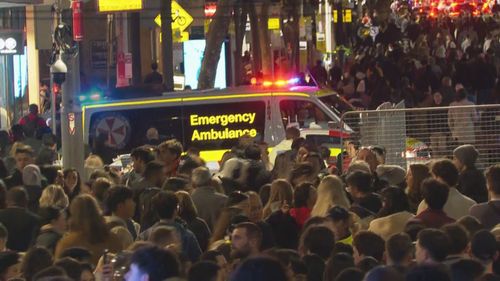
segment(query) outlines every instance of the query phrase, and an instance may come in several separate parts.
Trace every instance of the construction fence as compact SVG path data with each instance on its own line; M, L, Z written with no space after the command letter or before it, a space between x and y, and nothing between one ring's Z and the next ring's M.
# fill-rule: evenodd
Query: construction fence
M367 147L376 145L384 147L386 151L386 164L393 164L405 167L415 163L426 163L432 159L447 158L452 158L453 149L462 144L473 144L479 152L479 158L476 166L481 169L500 162L500 104L492 105L421 108L404 109L401 104L394 108L386 105L377 110L345 112L341 119L343 130L350 135L350 139L359 142L361 146Z

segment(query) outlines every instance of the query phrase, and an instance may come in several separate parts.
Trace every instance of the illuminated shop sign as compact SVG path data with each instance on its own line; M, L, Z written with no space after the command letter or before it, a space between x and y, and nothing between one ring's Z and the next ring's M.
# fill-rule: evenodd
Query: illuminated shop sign
M98 11L101 12L120 12L125 11L142 10L143 5L142 0L98 0Z
M190 115L190 124L192 127L209 126L205 129L194 128L190 141L226 140L231 139L237 139L245 135L253 137L257 137L257 130L253 125L256 119L256 112L249 112L247 113L224 114L218 115L209 115L205 116L194 114Z
M21 31L10 31L8 32L0 31L0 55L19 55L24 53L24 39L23 32Z

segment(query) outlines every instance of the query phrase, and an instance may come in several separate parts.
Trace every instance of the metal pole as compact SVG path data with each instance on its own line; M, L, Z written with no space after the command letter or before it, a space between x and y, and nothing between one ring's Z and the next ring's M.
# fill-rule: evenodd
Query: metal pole
M79 56L78 52L74 55L67 55L63 54L63 58L68 68L66 79L62 86L62 96L61 123L62 146L63 164L63 168L75 168L82 175L84 171L84 146L83 139L82 116L82 110L77 98L78 94L80 91L80 69Z
M162 23L161 28L161 41L162 39L161 47L164 85L168 92L174 91L174 83L173 78L174 74L173 69L173 41L171 24L172 22L172 16L171 12L172 8L172 1L162 1L161 8L161 19Z

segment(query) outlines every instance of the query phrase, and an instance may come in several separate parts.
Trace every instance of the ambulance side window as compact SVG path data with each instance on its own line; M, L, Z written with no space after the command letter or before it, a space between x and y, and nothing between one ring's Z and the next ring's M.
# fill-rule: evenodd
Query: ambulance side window
M280 103L280 110L282 119L285 127L291 125L295 125L300 128L321 129L328 129L328 122L333 121L324 113L322 109L312 102L304 100L281 100Z
M238 139L243 135L248 135L256 141L262 141L265 127L265 101L242 101L235 103L224 103L193 105L185 105L183 110L184 122L185 150L192 146L202 150L215 150L230 149L238 143Z

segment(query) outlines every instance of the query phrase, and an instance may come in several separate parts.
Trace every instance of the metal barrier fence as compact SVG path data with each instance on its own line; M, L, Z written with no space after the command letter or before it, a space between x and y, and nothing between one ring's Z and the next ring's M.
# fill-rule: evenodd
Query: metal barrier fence
M341 118L342 124L341 128L344 128L343 124L347 124L352 130L350 139L358 141L363 146L383 146L386 150L386 163L399 165L405 168L414 163L425 163L432 159L445 158L452 158L453 149L462 144L473 144L479 152L479 157L477 161L477 168L483 169L492 164L500 163L500 104L495 105L467 106L403 109L385 109L379 110L346 112Z

